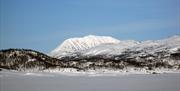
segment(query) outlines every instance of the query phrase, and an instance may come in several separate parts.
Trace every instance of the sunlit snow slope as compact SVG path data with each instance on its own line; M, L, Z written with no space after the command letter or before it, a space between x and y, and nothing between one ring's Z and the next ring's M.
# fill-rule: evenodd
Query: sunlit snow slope
M61 58L61 57L77 55L77 54L81 56L94 56L98 55L109 56L119 55L128 50L129 51L141 51L140 55L152 54L156 52L165 51L165 50L171 52L176 51L179 47L180 49L180 36L173 36L166 39L159 40L155 40L141 41L141 42L133 40L118 40L114 38L105 36L98 36L91 35L81 38L71 38L66 40L58 47L51 52L50 55L57 58Z
M82 51L87 49L92 48L99 45L104 44L118 44L120 41L114 38L107 36L99 36L90 35L80 38L71 38L66 40L59 46L50 53L51 56L56 57L60 57L67 54L68 53L70 53Z

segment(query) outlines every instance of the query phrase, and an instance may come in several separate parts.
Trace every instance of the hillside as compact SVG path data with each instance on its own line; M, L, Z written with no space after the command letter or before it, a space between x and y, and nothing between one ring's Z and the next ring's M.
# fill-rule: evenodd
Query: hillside
M77 49L76 51L67 50L63 51L65 47L64 48L64 43L58 47L58 51L54 50L52 50L57 52L54 55L52 54L49 56L40 52L34 50L26 49L10 49L0 50L0 68L3 69L22 71L54 71L52 70L61 71L66 71L66 69L74 69L70 71L81 71L85 72L91 70L95 71L96 72L97 70L101 71L105 70L129 72L130 71L134 71L138 72L142 71L145 73L158 72L159 69L161 72L172 71L180 72L180 36L174 36L169 38L160 40L152 41L151 40L147 41L140 42L131 40L119 40L115 39L116 42L112 43L110 43L113 38L111 37L107 37L111 39L107 41L109 42L105 42L106 39L99 37L98 38L99 43L95 42L89 43L89 47L83 48L85 47L78 47L84 45L85 46L86 45L80 43L81 45L77 44L73 42L73 46L72 44L67 44L69 48L72 48L72 50ZM85 41L86 44L86 40L90 41L92 39L85 39L87 40L82 39L81 42ZM91 38L89 37L84 37L87 38ZM75 41L74 38L73 41ZM97 43L95 44L92 43Z

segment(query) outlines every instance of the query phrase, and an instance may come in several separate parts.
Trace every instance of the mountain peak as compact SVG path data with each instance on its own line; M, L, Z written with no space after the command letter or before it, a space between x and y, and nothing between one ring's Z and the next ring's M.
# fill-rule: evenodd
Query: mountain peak
M145 50L148 51L151 53L161 50L164 50L165 48L169 48L169 49L178 47L179 49L180 43L180 36L174 36L164 39L160 40L156 40L152 41L153 40L138 42L140 41L130 40L120 40L113 38L109 36L104 36L88 35L88 36L72 38L66 40L59 46L50 53L50 55L54 57L59 58L66 56L72 56L72 54L78 54L76 53L83 55L118 55L120 54L127 49L136 50L153 49L151 50Z
M81 37L71 38L66 40L59 46L50 53L50 55L54 55L55 56L59 55L59 53L70 53L78 51L87 49L92 48L99 45L104 44L118 44L120 41L116 39L109 36L99 36L93 35L89 35L87 36Z

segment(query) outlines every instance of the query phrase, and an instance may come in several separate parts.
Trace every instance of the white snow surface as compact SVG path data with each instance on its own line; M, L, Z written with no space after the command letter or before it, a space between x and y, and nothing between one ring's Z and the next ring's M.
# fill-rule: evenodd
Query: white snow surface
M106 36L98 36L90 35L82 38L71 38L66 40L58 47L51 52L50 55L54 57L59 58L66 56L72 56L78 54L80 54L84 56L104 55L109 56L114 55L118 55L122 53L123 51L127 50L136 51L140 51L144 50L147 53L153 54L152 53L164 50L168 50L171 52L173 52L180 48L180 36L178 35L173 36L166 39L158 40L153 40L141 41L141 42L133 40L118 40L114 38Z
M80 38L71 38L66 40L59 46L50 53L51 56L56 57L63 55L66 55L67 53L71 53L80 51L88 49L102 44L118 44L120 41L114 38L107 36L99 36L90 35Z
M133 47L139 44L140 42L132 40L123 40L125 41L121 41L117 44L105 44L99 45L95 47L82 51L81 52L82 55L86 56L101 55L107 55L111 56L112 55L116 55L121 54L121 53L129 48Z

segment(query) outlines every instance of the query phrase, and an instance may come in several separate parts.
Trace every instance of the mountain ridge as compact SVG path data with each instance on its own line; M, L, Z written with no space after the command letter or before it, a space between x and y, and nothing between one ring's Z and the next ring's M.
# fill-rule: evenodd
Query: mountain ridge
M58 54L59 52L63 54L63 53L67 54L65 53L71 53L79 51L88 49L96 46L102 44L116 44L120 42L120 41L114 38L107 36L102 36L88 35L89 36L85 36L81 38L80 37L78 38L71 38L67 39L59 46L52 51L51 50L50 55L54 57L59 56Z
M114 43L109 43L109 41L107 42L101 43L97 43L97 44L93 46L80 49L75 51L70 51L74 48L73 47L79 47L79 45L74 45L71 48L67 47L69 50L64 50L61 46L65 46L63 44L64 42L58 47L58 50L56 50L57 48L54 50L52 50L57 52L51 52L51 55L49 56L55 57L61 59L62 57L78 55L85 56L108 55L106 56L115 55L120 55L120 54L128 49L129 50L135 51L136 50L142 50L153 49L148 51L152 53L155 51L159 51L157 50L168 48L170 51L172 47L173 48L178 47L179 49L180 43L180 36L176 36L178 35L164 39L160 40L155 40L141 41L141 42L133 40L118 40L114 38L111 37L111 38L116 40L116 42ZM85 40L84 39L85 38L90 38L91 40L91 37L86 36L80 39L83 39L82 41L89 42ZM97 37L101 39L101 36L94 36L92 37ZM68 44L67 40L70 40L68 39L64 41ZM87 46L82 44L81 44L81 46ZM102 36L103 38L106 36ZM79 38L75 38L75 40L77 39ZM69 39L71 40L71 38ZM105 39L104 41L106 41Z
M77 71L78 72L87 72L90 70L96 71L97 70L102 70L104 73L103 69L108 70L116 70L120 72L128 72L132 70L136 72L143 71L146 73L158 72L160 69L162 73L163 72L169 71L174 72L180 72L180 36L176 36L165 39L153 41L138 42L134 41L120 41L117 43L104 43L100 45L98 45L88 49L70 53L63 56L60 57L62 58L50 56L34 50L26 49L12 49L0 50L0 69L4 69L22 71L33 71L31 72L38 71L52 71L56 70L59 72L69 69L75 69L71 72Z

